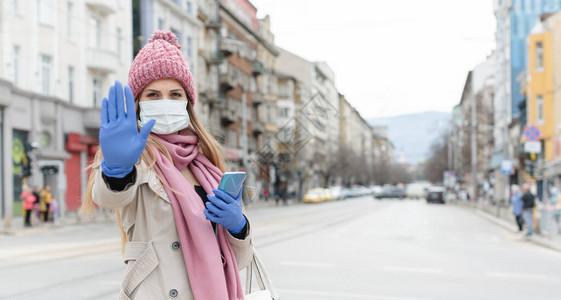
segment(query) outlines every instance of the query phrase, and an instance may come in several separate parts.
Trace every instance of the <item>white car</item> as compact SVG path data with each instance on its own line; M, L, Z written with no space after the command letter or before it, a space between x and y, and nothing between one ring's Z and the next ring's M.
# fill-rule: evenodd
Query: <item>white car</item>
M330 186L329 189L332 195L334 200L340 200L345 198L346 197L344 187L340 186Z

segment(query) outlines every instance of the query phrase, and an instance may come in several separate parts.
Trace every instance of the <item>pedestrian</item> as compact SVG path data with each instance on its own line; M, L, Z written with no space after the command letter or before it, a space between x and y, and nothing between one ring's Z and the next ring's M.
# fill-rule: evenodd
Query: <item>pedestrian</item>
M264 199L267 203L268 202L270 194L268 187L265 187L263 193Z
M22 193L21 192L20 197L24 211L24 227L31 227L31 217L34 201L35 203L35 198L29 186L24 186Z
M59 224L59 207L58 202L54 196L51 198L51 202L49 208L52 218L54 224L57 225Z
M33 206L32 215L32 220L31 218L32 225L37 225L41 216L40 207L40 188L36 185L33 189L33 194L35 198L35 201Z
M520 233L521 232L523 231L523 227L524 221L522 214L523 208L522 194L518 185L512 185L511 190L511 204L513 208L513 213L515 217Z
M524 183L522 190L523 194L522 198L523 206L523 214L525 223L527 227L527 231L526 236L531 236L533 233L533 214L535 203L535 196L530 190L530 183Z
M45 185L44 189L40 192L40 209L42 213L42 218L45 223L49 221L49 208L51 201L52 195L50 191L50 187L49 185Z
M252 259L252 242L249 222L242 212L241 194L235 199L217 188L226 167L221 146L202 126L195 111L196 94L194 82L175 35L169 31L161 30L155 32L133 61L128 76L129 85L124 88L118 80L110 89L108 97L103 99L101 108L100 149L95 156L82 211L93 213L94 202L103 208L115 210L117 222L121 228L124 246L124 261L127 265L119 299L203 299L207 300L240 299L244 297L238 270L245 268Z

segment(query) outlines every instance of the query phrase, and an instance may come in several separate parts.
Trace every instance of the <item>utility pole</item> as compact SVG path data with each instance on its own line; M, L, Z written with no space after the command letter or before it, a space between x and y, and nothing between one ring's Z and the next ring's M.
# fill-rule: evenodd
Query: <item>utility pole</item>
M477 118L477 105L476 107L477 96L472 95L471 110L471 162L472 184L472 199L477 201L478 197L477 195L478 190L477 173L477 164L478 164L477 160L478 156L477 151L477 133L478 129Z
M241 109L242 119L241 129L242 133L241 135L242 153L242 165L245 172L248 173L247 166L248 154L248 150L247 127L247 113L246 109L247 103L246 104L247 99L245 91L246 90L242 88L242 95L241 99L242 105Z

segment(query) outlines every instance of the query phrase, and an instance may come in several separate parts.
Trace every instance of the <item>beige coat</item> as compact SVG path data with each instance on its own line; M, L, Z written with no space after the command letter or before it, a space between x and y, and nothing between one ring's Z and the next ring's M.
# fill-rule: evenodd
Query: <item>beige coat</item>
M119 210L128 241L125 248L124 261L127 265L123 280L119 299L133 299L137 300L152 299L194 299L189 282L184 260L180 247L179 239L172 211L172 206L164 188L153 170L146 169L144 163L137 167L137 177L134 184L119 192L112 191L103 179L101 169L97 172L93 189L93 198L95 203L104 208ZM228 234L228 238L235 254L239 270L242 270L251 262L253 245L250 232L245 240L239 240Z

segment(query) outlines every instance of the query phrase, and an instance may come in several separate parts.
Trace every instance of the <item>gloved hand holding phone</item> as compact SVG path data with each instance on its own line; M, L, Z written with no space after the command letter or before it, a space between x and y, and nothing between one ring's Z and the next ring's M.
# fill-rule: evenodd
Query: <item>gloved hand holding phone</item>
M212 222L222 225L225 228L232 234L237 234L241 232L245 226L247 221L242 212L242 208L241 199L242 193L241 191L235 199L227 193L219 189L213 189L214 195L210 194L206 195L210 202L206 202L206 208L204 211L206 218Z
M151 130L155 123L155 120L151 120L144 125L138 133L134 97L129 86L125 85L123 96L123 88L120 82L116 81L114 86L110 87L108 98L104 98L102 102L100 131L99 136L100 145L103 155L103 159L101 163L101 169L106 176L122 178L131 172L135 165L138 161L144 149Z

